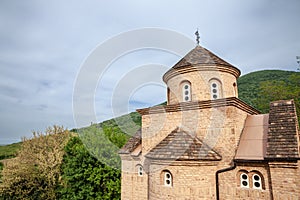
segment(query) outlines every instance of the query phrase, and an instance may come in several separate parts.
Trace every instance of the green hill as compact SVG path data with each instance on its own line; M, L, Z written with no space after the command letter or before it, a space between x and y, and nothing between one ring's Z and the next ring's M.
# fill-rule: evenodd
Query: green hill
M299 72L288 71L276 70L264 70L262 71L258 71L247 74L240 77L237 82L238 82L238 88L239 98L252 106L256 107L257 108L258 107L256 102L255 102L259 94L259 90L262 83L266 81L282 81L286 83L290 82L289 81L290 76L295 74L299 74Z
M17 151L20 149L21 143L20 141L19 143L15 143L7 145L0 146L0 160L11 158L16 156Z

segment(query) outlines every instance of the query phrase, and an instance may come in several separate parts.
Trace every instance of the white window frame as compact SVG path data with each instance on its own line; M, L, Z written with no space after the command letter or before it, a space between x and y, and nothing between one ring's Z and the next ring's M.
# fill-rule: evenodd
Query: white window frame
M248 174L244 173L241 173L240 178L240 186L243 188L249 188L249 178ZM246 186L242 183L245 181L247 182L247 185ZM245 179L243 178L244 174L247 178Z
M182 101L184 102L188 102L192 100L191 95L191 86L190 82L186 81L183 81L182 84Z
M164 186L171 187L172 187L173 183L173 179L172 174L168 171L164 171L163 177L164 181Z
M215 100L218 99L223 98L222 95L222 85L221 81L217 80L219 79L214 78L209 81L210 88L211 100Z
M137 166L138 176L143 176L143 167L140 165Z
M220 97L220 93L219 84L215 81L214 80L211 84L211 99L214 100L219 99ZM215 84L215 88L214 86ZM216 89L216 93L215 91Z
M256 173L252 175L252 185L253 189L262 189L262 179L261 175L260 175ZM260 178L257 180L255 180L255 176L258 176ZM256 186L255 183L259 183L259 187Z

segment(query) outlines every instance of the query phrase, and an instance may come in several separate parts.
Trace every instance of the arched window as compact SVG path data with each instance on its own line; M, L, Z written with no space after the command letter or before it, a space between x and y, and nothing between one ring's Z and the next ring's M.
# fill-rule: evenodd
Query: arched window
M191 83L188 81L183 81L181 84L182 90L182 94L183 100L182 98L183 102L187 102L192 100L191 97Z
M137 165L137 171L139 176L143 176L143 167L141 165Z
M244 188L249 188L249 178L247 174L245 173L241 173L240 176L240 186Z
M170 188L173 184L173 178L171 172L167 170L164 170L162 174L163 176L163 182L164 186L169 186Z
M262 179L260 175L256 173L252 175L252 185L253 183L252 187L255 189L262 189Z
M209 81L211 92L211 99L213 100L217 99L222 98L222 86L220 81L216 79L212 79Z

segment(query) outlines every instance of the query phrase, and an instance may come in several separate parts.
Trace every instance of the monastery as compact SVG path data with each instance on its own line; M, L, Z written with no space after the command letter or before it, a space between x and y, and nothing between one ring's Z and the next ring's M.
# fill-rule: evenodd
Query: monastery
M215 199L220 200L247 199L296 200L300 199L299 130L294 100L283 100L270 103L270 109L268 114L263 114L238 98L238 92L237 79L240 75L240 70L198 44L198 45L169 70L164 74L163 79L167 86L167 105L147 108L137 110L142 116L142 127L127 143L119 152L122 160L122 169L121 196L122 200L160 200Z

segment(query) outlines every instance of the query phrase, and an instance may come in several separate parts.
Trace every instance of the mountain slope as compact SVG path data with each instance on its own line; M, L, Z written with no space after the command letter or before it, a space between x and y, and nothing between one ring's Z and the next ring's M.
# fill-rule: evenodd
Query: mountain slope
M256 107L255 101L258 96L259 92L260 84L265 81L283 81L287 83L288 81L288 77L298 72L287 71L277 70L264 70L262 71L258 71L247 74L240 77L237 82L238 84L238 90L239 98L252 106Z

